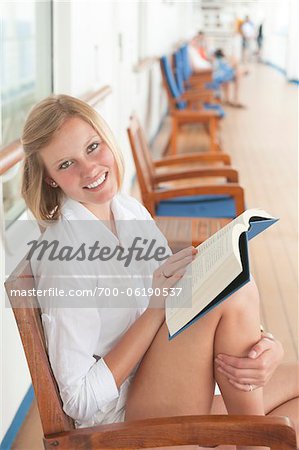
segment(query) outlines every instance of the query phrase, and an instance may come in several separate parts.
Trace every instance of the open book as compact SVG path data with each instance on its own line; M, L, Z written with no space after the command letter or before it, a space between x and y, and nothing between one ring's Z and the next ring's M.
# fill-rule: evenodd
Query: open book
M248 252L248 240L260 233L278 220L270 216L267 212L257 209L251 209L246 211L197 247L199 253L190 265L183 278L175 285L176 291L181 293L176 297L169 295L166 300L166 322L168 327L170 339L194 322L245 284L250 280L250 276Z

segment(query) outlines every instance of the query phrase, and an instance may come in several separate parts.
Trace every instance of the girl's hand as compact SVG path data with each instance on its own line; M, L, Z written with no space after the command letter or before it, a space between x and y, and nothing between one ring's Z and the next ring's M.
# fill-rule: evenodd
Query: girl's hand
M215 360L216 368L218 370L227 377L230 383L240 390L246 391L253 390L266 385L272 376L283 357L284 352L281 343L273 337L274 336L270 333L263 332L260 341L253 346L249 352L247 357L235 357L223 354L217 356Z
M182 278L186 271L187 267L194 259L198 252L198 250L192 246L190 246L178 252L171 256L157 269L155 271L153 275L153 280L152 287L154 291L160 293L160 295L152 295L150 302L149 307L164 308L165 299L167 298L167 293L168 289L173 287L178 281L178 280Z

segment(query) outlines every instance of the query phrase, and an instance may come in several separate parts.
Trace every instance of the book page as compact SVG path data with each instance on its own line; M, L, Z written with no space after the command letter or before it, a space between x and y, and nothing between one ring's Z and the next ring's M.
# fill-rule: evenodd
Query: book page
M176 284L176 288L182 288L180 298L167 298L166 303L166 307L170 316L175 312L171 309L186 307L191 307L192 299L193 294L201 287L204 282L224 264L226 260L235 254L233 240L233 231L236 226L236 222L241 222L237 219L228 224L197 247L199 253L187 270L183 278ZM236 235L236 243L238 239ZM241 234L241 229L238 234ZM238 229L240 226L238 223ZM242 228L245 228L243 224Z

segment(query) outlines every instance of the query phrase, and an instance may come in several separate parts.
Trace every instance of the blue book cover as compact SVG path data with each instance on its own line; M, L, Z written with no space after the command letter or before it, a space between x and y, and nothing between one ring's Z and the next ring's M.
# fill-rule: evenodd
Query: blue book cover
M253 238L278 221L278 219L272 218L267 218L259 216L253 216L249 218L248 226L249 224L248 230L241 233L239 237L239 252L242 265L242 272L218 294L214 299L210 301L208 305L198 312L195 316L176 332L172 334L169 333L169 339L172 339L195 322L195 321L206 314L217 305L219 304L243 286L250 281L249 255L248 252L248 241Z

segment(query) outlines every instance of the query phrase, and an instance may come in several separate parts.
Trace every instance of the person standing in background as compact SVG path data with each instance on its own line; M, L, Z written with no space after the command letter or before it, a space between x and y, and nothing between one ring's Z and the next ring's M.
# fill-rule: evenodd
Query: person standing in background
M257 61L260 62L262 61L262 56L263 38L264 40L263 31L263 23L261 23L258 28L258 31L256 39L257 45Z
M244 21L242 25L241 25L242 47L242 62L245 63L249 61L250 61L251 54L251 43L255 35L254 25L252 21L250 20L249 16L246 16Z

